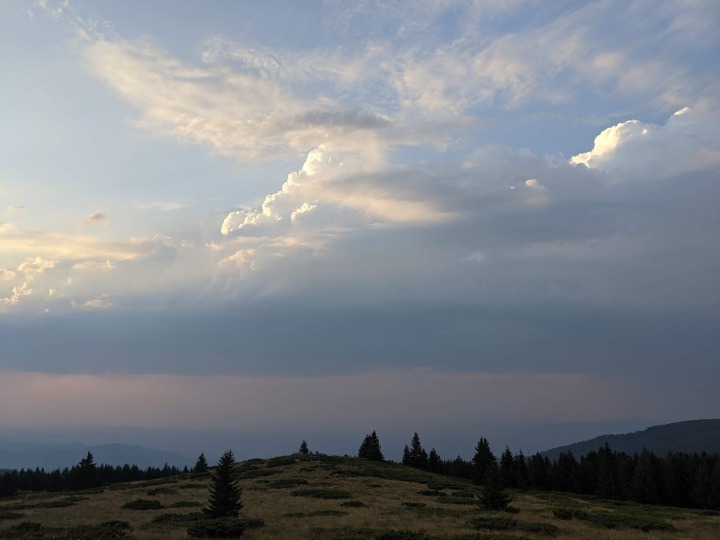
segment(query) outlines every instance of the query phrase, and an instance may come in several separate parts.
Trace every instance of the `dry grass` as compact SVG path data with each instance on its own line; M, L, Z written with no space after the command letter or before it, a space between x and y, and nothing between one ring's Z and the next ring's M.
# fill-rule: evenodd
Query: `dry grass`
M266 470L263 462L240 468L251 478L243 478L243 517L263 519L264 527L247 530L245 537L251 540L282 539L352 539L371 538L381 530L400 530L423 531L431 539L454 538L510 539L515 538L549 538L540 532L532 532L532 524L549 524L558 528L557 538L597 540L674 539L715 540L720 537L720 517L698 511L601 501L558 493L514 493L512 505L520 511L516 514L481 513L473 505L447 504L449 496L475 491L469 482L406 469L394 464L381 465L341 458L328 458L314 462L286 460L272 463L272 475L262 476L256 472ZM141 482L117 486L97 492L53 494L31 494L0 500L0 511L16 506L66 500L70 494L88 497L66 507L17 509L22 518L0 521L0 539L4 530L23 521L32 521L55 529L81 525L95 525L106 521L121 520L130 523L135 538L149 540L172 538L187 538L186 526L176 523L153 524L153 520L164 514L189 514L199 512L199 507L172 507L177 504L206 504L208 479L183 475L166 484L148 486ZM558 519L553 512L560 509L570 510L580 516L610 515L673 525L676 531L645 531L627 528L608 529L583 519ZM480 515L511 518L523 526L507 530L476 529L469 522ZM349 492L351 499L327 499L291 495L301 489L321 489ZM138 498L160 500L164 508L156 510L123 510L123 505ZM347 506L347 500L360 501L363 506Z

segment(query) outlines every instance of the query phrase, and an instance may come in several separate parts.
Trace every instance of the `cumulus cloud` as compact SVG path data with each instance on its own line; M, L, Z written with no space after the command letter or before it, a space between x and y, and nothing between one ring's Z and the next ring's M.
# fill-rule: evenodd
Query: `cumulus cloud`
M17 271L20 273L24 274L27 279L31 279L47 270L54 268L57 264L57 261L47 260L39 256L27 260L18 266Z
M569 163L605 171L626 178L663 178L720 165L720 154L717 150L717 144L720 139L720 117L717 100L703 100L697 105L682 108L669 117L665 124L659 125L647 123L634 119L619 123L602 131L595 139L593 150L572 157Z

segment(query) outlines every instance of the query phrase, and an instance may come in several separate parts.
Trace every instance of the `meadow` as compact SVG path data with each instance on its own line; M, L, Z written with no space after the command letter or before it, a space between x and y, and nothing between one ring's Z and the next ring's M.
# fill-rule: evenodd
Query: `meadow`
M240 485L243 489L241 517L249 520L243 539L416 540L429 539L483 540L559 538L576 539L679 539L714 540L720 537L720 512L645 505L621 501L613 501L556 492L511 491L513 512L482 512L477 505L478 487L463 479L443 476L387 462L373 462L360 459L310 455L301 457L291 456L242 462L238 467ZM79 492L49 493L26 492L0 500L0 538L60 538L64 539L129 538L145 539L188 538L188 527L202 518L201 509L207 502L210 473L190 474L154 480L113 485Z

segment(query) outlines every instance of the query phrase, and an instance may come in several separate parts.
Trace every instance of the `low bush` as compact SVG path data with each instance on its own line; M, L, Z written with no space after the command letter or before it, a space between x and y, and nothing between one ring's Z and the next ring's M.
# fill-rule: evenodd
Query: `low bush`
M190 537L199 538L236 538L242 536L244 532L248 529L260 527L264 525L264 521L256 519L222 518L217 519L205 519L192 524L187 528L187 532Z
M87 525L72 527L63 531L60 536L54 537L62 540L101 540L131 537L132 527L126 521L110 521L95 525Z
M357 500L350 500L341 503L341 506L346 507L363 507L367 506L361 501Z
M544 536L556 536L559 530L558 527L552 524L536 522L518 522L516 529L529 533L538 534Z
M307 489L302 489L291 492L291 496L302 497L308 497L324 499L349 499L353 496L349 492L340 490L326 489L317 489L309 488Z
M5 520L11 520L18 519L22 518L24 514L9 510L4 509L0 509L0 521Z
M168 505L168 508L184 508L197 507L201 506L201 503L196 501L178 501Z
M423 508L427 506L427 504L426 503L418 502L403 502L402 501L401 506L407 508Z
M479 529L498 530L511 530L516 528L518 524L517 520L511 518L490 516L480 516L469 521L471 526Z
M318 510L320 511L306 512L308 513L301 512L297 512L282 514L283 517L300 518L311 517L334 516L338 516L347 515L347 512L336 510Z
M27 539L42 538L46 531L40 523L25 521L14 526L0 530L0 538L9 539Z
M373 540L427 540L428 538L427 534L423 531L397 530L387 530L385 531L381 531L374 536Z
M167 487L158 487L160 488L151 489L147 491L148 496L167 495L178 493L175 488Z
M291 456L282 456L278 457L272 458L266 461L266 468L273 468L278 467L295 464L297 457Z
M552 513L555 518L562 520L571 520L573 517L573 512L569 510L565 509L555 509Z
M122 508L124 509L141 510L153 510L165 508L159 500L140 499L136 499L138 500L131 501L124 504Z
M296 487L300 485L307 485L309 481L302 479L296 479L291 478L287 479L281 479L269 482L268 487L272 489L280 489Z

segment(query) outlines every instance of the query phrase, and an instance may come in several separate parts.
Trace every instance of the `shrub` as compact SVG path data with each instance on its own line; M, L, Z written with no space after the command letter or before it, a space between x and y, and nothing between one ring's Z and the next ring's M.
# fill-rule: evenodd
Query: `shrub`
M484 516L475 518L470 521L470 525L476 528L492 530L508 530L515 529L518 523L515 519L503 517L496 517L492 516L486 517Z
M535 522L518 522L517 529L525 532L543 535L544 536L555 536L558 532L558 527L552 524Z
M24 514L8 510L2 509L0 509L0 521L3 520L12 520L21 518Z
M282 514L283 517L301 518L310 517L335 516L347 515L347 512L336 510L320 510L306 513L302 512L298 512Z
M573 512L569 510L565 509L557 509L553 510L553 516L558 519L563 520L571 520L573 517Z
M151 489L146 492L150 496L154 496L167 494L167 495L171 494L175 494L177 491L176 489L169 487L158 487L160 488Z
M401 503L401 506L407 508L423 508L427 506L426 503L418 502L405 502Z
M350 500L341 503L341 506L346 507L365 507L365 505L362 501L356 500Z
M138 500L131 501L123 505L122 509L143 510L151 510L162 509L163 507L162 503L158 500L140 499L136 499Z
M325 499L349 499L353 496L349 492L340 490L326 489L316 489L311 488L298 490L291 493L292 496L298 496Z
M374 536L374 540L427 540L428 538L427 534L423 531L397 530L386 530L378 533Z
M274 489L280 489L287 488L296 487L300 485L306 485L308 484L307 480L301 479L291 479L282 479L273 481L268 484L268 487Z
M98 540L124 538L131 535L132 528L126 521L110 521L94 525L77 526L65 530L58 538L62 540Z
M201 506L201 503L200 503L196 501L178 501L173 503L168 506L170 508L183 508L196 507Z
M187 528L187 532L189 536L197 538L236 538L242 536L246 529L260 527L264 524L263 520L230 518L205 519L194 523Z
M273 468L287 465L291 465L295 463L297 458L293 456L282 456L273 458L267 460L266 465L267 468Z

